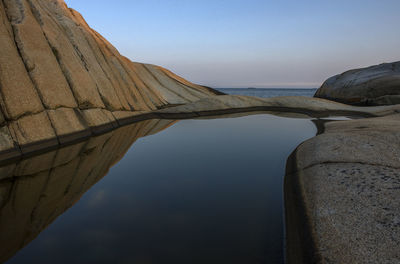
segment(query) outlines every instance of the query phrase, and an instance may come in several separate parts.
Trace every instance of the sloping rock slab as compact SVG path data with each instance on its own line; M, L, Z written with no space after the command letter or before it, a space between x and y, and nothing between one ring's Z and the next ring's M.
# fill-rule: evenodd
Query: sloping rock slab
M366 117L384 116L400 112L400 105L392 106L360 107L343 104L323 99L315 98L292 96L268 98L263 98L247 96L231 95L224 95L220 96L215 96L202 99L195 102L175 107L162 109L154 112L159 118L177 118L175 119L192 118L202 116L222 115L224 114L253 111L266 111L274 113L295 113L302 114L313 117L346 116L346 115Z

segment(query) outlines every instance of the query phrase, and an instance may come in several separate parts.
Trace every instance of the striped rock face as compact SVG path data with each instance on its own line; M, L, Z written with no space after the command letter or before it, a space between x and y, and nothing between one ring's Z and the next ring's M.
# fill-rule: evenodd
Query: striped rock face
M29 152L29 146L38 142L54 145L64 140L66 135L90 133L91 128L118 122L119 117L156 110L169 105L183 104L217 94L217 92L205 87L193 84L177 76L164 68L147 64L135 63L124 57L106 40L98 33L91 29L80 14L66 5L63 0L5 0L0 2L0 141L0 152L12 149L20 149L24 152Z

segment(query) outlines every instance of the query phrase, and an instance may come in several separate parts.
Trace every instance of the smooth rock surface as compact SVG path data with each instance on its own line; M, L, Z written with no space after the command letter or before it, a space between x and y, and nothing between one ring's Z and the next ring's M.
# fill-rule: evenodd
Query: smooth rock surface
M268 98L261 98L248 96L230 95L222 95L202 99L195 102L179 106L162 109L154 112L160 117L177 118L189 118L201 116L225 114L235 112L262 111L266 111L281 115L285 113L294 113L306 115L313 117L322 117L347 115L368 117L383 116L400 113L400 105L367 107L362 107L352 106L323 99L291 96Z
M400 104L400 62L393 62L391 63L385 63L365 68L351 70L332 77L325 81L321 87L316 92L315 97L324 98L350 104L369 105L383 105Z
M301 144L289 159L285 184L287 231L287 263L400 263L400 114L390 116L347 121L333 121L325 124L325 132Z

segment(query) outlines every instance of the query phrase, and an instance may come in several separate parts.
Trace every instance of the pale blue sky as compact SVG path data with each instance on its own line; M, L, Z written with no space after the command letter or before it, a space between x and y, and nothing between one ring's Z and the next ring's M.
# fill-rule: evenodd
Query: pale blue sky
M135 61L151 63L163 66L194 82L214 87L318 87L326 78L351 68L400 60L400 0L271 0L111 0L66 0L68 5L82 13L89 25L101 33L124 55Z

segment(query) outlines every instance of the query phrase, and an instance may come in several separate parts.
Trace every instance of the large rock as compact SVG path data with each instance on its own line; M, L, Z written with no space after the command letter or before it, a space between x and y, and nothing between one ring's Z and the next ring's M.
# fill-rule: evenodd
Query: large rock
M400 104L400 62L394 62L392 63L386 63L365 68L351 70L332 77L325 81L321 87L316 92L315 97L324 98L349 104L370 105L381 105Z
M0 120L6 137L14 139L0 148L0 159L4 156L11 157L10 153L11 149L21 149L25 153L38 149L46 142L46 148L92 133L107 129L107 123L112 128L119 124L112 113L132 112L131 117L141 113L159 109L169 105L190 103L219 93L211 89L193 84L160 67L146 64L134 63L125 57L121 56L117 50L97 32L90 28L81 15L76 11L67 7L63 0L0 0ZM124 124L128 114L123 114ZM43 126L38 128L37 122Z
M400 257L400 132L400 114L390 116L347 121L337 121L325 123L324 130L321 134L301 144L289 159L285 184L285 196L287 229L287 263L399 263Z

